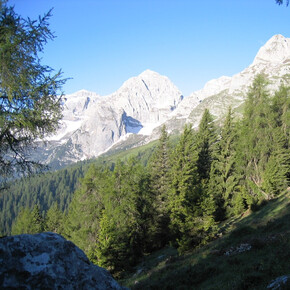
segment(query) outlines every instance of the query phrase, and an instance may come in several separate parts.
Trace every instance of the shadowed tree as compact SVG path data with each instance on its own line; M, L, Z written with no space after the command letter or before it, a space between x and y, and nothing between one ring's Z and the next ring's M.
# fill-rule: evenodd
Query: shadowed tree
M236 153L237 131L236 126L233 120L233 114L231 108L229 108L225 121L222 127L218 142L216 143L214 153L214 159L211 166L209 185L208 191L214 196L215 201L218 206L218 210L216 213L216 218L219 220L224 218L225 212L226 210L231 209L233 205L233 201L238 193L237 190L238 184L240 179L236 167Z
M170 222L168 206L168 197L171 185L170 170L171 167L170 156L169 137L165 125L161 128L161 133L157 147L154 152L149 162L150 181L150 185L154 198L154 244L157 249L163 246L168 242L170 233L169 228L169 222Z

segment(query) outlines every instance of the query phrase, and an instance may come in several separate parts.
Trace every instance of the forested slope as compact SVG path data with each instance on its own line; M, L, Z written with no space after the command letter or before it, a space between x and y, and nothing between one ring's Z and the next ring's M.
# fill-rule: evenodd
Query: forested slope
M0 205L1 209L0 218L0 225L2 233L9 234L10 232L12 223L22 208L32 208L36 205L39 205L41 212L45 213L54 203L58 203L60 210L65 211L68 207L70 201L79 181L84 175L87 166L84 163L70 168L60 170L56 172L50 172L28 178L24 178L20 180L16 180L12 183L8 185L8 188L0 192Z
M172 141L164 126L160 138L151 156L148 152L124 158L124 153L119 153L123 160L108 162L101 159L90 167L74 195L66 213L62 214L57 206L52 206L46 215L42 215L41 209L36 206L32 212L23 210L12 227L13 234L46 230L55 231L65 236L86 252L89 258L97 264L110 270L116 277L120 277L135 266L141 258L169 244L175 247L180 254L202 246L213 240L218 236L221 223L229 219L258 208L266 201L274 199L289 187L290 169L289 135L290 131L290 109L289 87L284 85L271 97L267 89L268 82L264 75L258 75L251 86L245 103L243 117L237 120L230 107L221 127L216 125L210 112L206 108L197 130L193 129L190 124L186 125L177 143ZM140 156L147 156L150 161L144 162Z
M290 194L286 192L268 202L255 211L249 211L243 215L228 220L220 224L218 238L207 245L188 252L183 255L179 255L173 247L166 247L147 256L129 273L127 273L121 283L131 289L225 289L268 289L289 289L290 283L290 230L289 226L290 212Z
M136 156L144 166L148 161L156 145L156 141L141 147L119 152L114 152L95 159L79 162L75 164L59 170L45 173L15 180L8 185L7 189L0 191L0 206L1 210L0 217L0 233L5 234L10 234L12 224L22 208L27 208L31 209L36 205L38 205L40 210L43 215L55 202L62 213L67 210L74 192L78 187L81 180L91 165L94 164L97 166L105 166L112 169L118 160L125 160L132 156Z

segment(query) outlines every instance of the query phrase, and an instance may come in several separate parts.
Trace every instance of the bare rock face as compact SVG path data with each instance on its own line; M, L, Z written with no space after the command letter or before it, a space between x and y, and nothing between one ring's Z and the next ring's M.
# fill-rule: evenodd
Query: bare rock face
M115 92L106 96L99 96L98 94L84 90L79 91L71 95L66 95L63 100L63 118L61 122L60 127L56 134L48 137L45 144L38 144L39 149L36 153L34 159L50 165L54 169L67 165L71 163L95 157L106 151L114 144L131 134L135 134L142 133L141 129L145 127L154 127L158 126L169 118L170 114L178 105L182 101L183 97L181 93L178 89L167 77L150 70L147 70L139 75L128 80Z
M22 235L6 237L0 239L0 288L3 289L125 289L118 284L106 270L95 265L90 262L82 250L75 246L72 242L68 241L58 234L48 232L39 234L31 235L26 234Z
M203 113L206 108L209 109L210 113L215 116L217 120L226 115L227 111L230 105L234 109L240 106L245 100L249 86L257 75L261 73L265 74L270 81L270 85L267 87L271 93L278 89L281 83L286 80L290 70L290 39L280 35L274 35L271 39L267 41L265 45L261 47L252 64L240 72L231 77L227 76L223 76L219 78L211 80L205 84L204 88L194 92L189 96L185 98L171 114L172 118L165 123L169 131L178 131L186 123L191 123L193 127L197 127L201 119Z
M254 59L253 63L242 71L230 77L226 76L211 80L201 89L184 98L181 92L167 77L150 70L145 71L139 75L128 80L115 92L106 96L101 96L95 93L82 90L71 95L66 95L64 99L64 110L60 129L54 135L47 138L48 143L40 144L33 159L49 165L54 169L82 160L96 157L116 146L120 148L128 148L126 144L130 144L131 147L147 143L159 137L161 126L165 124L169 132L181 133L185 123L190 123L196 128L206 107L219 121L226 113L230 105L234 110L244 102L249 86L257 75L261 73L266 74L270 82L268 89L272 92L278 89L281 82L289 81L290 65L290 39L280 35L275 35L262 46ZM139 143L130 142L129 138L143 141Z

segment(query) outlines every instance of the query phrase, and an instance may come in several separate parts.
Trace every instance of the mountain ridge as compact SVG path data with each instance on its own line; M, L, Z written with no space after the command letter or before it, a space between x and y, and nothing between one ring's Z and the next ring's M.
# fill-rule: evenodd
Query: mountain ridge
M271 82L269 89L273 90L277 89L285 75L290 74L290 39L280 35L275 35L260 48L251 65L231 77L225 76L211 80L200 90L196 91L184 98L182 93L167 77L148 69L140 74L125 81L120 88L111 94L102 97L96 93L82 90L64 97L64 117L61 123L61 127L55 135L48 138L48 142L45 146L41 145L35 156L41 156L41 161L50 164L55 164L59 167L81 160L96 157L112 148L116 144L122 147L122 140L126 140L133 134L143 135L142 141L134 145L137 146L158 138L161 125L165 124L170 132L181 131L184 123L192 123L195 128L199 122L203 110L207 107L216 118L220 118L230 105L234 108L240 105L244 100L248 88L257 74L262 73L266 74Z

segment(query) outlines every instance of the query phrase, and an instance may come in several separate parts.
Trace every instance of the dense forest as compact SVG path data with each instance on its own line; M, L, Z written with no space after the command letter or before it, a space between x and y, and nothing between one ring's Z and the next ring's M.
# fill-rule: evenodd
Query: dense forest
M82 179L92 164L102 167L103 166L112 169L118 160L125 160L135 155L145 167L155 147L156 141L154 141L149 144L126 151L118 152L111 153L113 154L101 156L96 159L92 159L78 162L65 168L55 171L50 171L39 174L32 175L9 183L6 188L0 190L0 234L5 235L10 235L12 225L16 217L23 208L32 209L36 204L43 216L53 204L57 204L59 208L62 212L66 212L68 208L73 195L75 191L78 187Z
M58 177L62 185L56 181L37 183L24 190L31 194L18 196L9 207L17 207L19 200L26 198L27 200L12 227L11 234L30 233L45 231L53 231L61 234L83 249L91 260L97 264L108 269L117 276L137 263L142 256L169 244L175 246L180 253L204 244L216 237L219 223L230 217L238 215L249 209L255 209L266 200L271 199L288 188L290 181L290 109L289 87L282 84L272 96L266 87L270 84L264 75L258 75L250 87L245 100L243 118L236 119L230 107L222 125L218 127L209 111L205 110L197 130L193 129L190 124L186 125L177 143L172 141L164 125L161 135L152 155L146 165L136 157L131 157L126 161L118 161L112 166L92 164L84 176L79 187L75 190L76 180L84 175L81 170L72 175L66 170L61 170ZM55 193L47 195L49 208L40 207L43 201L28 197L36 195L42 189ZM75 191L68 208L68 193Z
M58 204L59 208L62 212L66 211L70 202L73 193L76 189L80 179L84 176L87 166L86 164L79 164L79 165L52 172L45 173L27 178L23 178L13 183L9 184L7 188L1 191L0 198L0 205L1 209L0 216L0 227L2 234L9 234L11 231L11 226L16 217L23 208L31 209L36 205L40 206L39 209L43 215L54 203Z

